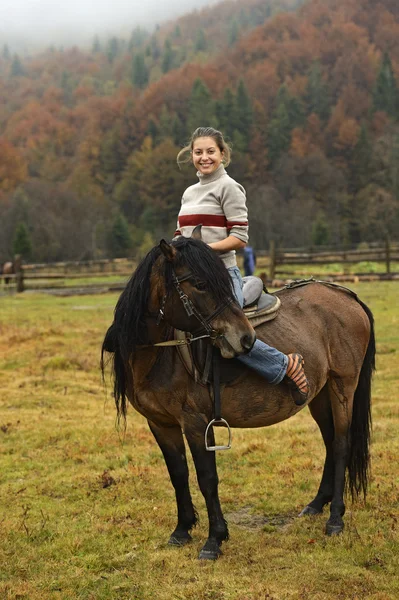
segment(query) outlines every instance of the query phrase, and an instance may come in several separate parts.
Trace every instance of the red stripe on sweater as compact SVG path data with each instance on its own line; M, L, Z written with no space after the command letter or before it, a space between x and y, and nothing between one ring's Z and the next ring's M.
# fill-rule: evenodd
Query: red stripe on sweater
M190 226L196 226L202 224L203 226L214 227L226 227L227 221L224 215L193 214L194 215L179 215L178 219L180 228Z
M234 226L238 226L247 227L248 225L248 221L244 222L231 221L227 221L226 224L227 229L229 230L233 228Z

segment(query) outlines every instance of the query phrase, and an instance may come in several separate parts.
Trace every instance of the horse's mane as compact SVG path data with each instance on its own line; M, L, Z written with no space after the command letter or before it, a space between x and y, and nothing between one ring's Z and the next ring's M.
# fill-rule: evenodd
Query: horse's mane
M145 317L148 312L150 289L150 277L154 269L164 278L166 294L174 290L172 267L186 266L193 276L203 284L217 305L223 304L228 298L233 299L233 291L230 277L222 261L210 247L201 241L182 236L170 243L177 251L174 265L164 258L159 245L154 247L141 262L129 280L116 305L113 324L109 330L104 341L103 350L114 352L117 347L123 360L127 362L140 344L144 345L148 343L147 330Z

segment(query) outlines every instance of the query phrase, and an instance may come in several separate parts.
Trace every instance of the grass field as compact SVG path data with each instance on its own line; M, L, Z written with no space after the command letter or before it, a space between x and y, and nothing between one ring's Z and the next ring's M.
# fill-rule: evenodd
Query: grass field
M260 430L234 430L232 450L218 455L221 500L230 529L231 540L223 545L224 555L214 564L196 559L207 535L207 520L203 498L199 492L191 463L192 494L201 519L193 534L193 544L179 550L165 545L175 525L175 499L161 454L143 418L131 409L125 436L117 432L112 398L104 392L99 373L99 348L116 300L116 295L57 298L33 294L0 298L0 599L6 599L253 600L397 600L399 596L399 404L397 400L399 355L399 284L386 282L352 286L375 313L377 336L377 369L373 389L372 481L367 502L347 503L344 535L329 539L323 534L327 516L299 519L295 515L313 498L320 480L325 451L317 427L306 410L282 424Z

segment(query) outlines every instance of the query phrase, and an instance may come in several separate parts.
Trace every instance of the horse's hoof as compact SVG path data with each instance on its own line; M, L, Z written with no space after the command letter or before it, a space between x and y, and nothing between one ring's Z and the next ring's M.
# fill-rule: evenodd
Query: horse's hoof
M299 517L308 516L313 516L317 515L322 514L323 511L322 510L318 510L313 507L309 505L308 505L300 512Z
M329 524L327 521L325 533L329 536L333 536L338 535L342 533L344 528L344 524L337 524L339 525Z
M220 549L216 550L206 550L202 549L200 552L199 557L200 560L217 560L222 553Z
M187 534L187 536L177 536L173 534L172 534L168 542L168 546L169 545L177 547L182 547L186 545L192 541L192 538L190 534Z

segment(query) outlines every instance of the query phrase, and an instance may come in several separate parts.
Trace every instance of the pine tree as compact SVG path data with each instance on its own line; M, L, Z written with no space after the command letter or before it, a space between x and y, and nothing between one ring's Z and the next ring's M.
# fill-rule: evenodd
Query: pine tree
M94 38L92 46L92 52L93 54L101 52L101 45L99 39L100 38L96 35Z
M239 25L236 19L233 19L229 26L228 35L228 42L229 46L232 46L238 42L240 30Z
M244 80L240 80L237 90L234 109L235 113L234 126L235 130L240 134L239 140L241 145L237 149L243 152L247 151L251 138L251 132L253 120L253 114L252 103L243 81Z
M166 39L164 47L164 50L162 59L162 63L161 67L164 74L170 71L174 66L174 58L175 54L172 48L172 47L171 43L169 39Z
M181 37L181 29L179 25L176 25L175 30L174 29L173 35L174 39L180 39Z
M147 31L138 26L132 31L128 45L128 51L131 52L134 50L143 46L149 35Z
M25 224L21 222L17 227L15 231L13 242L13 252L15 255L19 254L26 260L30 258L32 251L32 245L29 233L27 228Z
M119 40L115 37L113 37L109 40L106 52L108 60L111 64L112 64L119 53Z
M197 127L208 126L217 127L217 121L215 111L215 103L212 98L210 91L202 80L199 78L194 82L189 102L189 107L187 121L187 127L190 132L194 131Z
M399 96L395 77L390 57L389 57L388 53L385 53L383 59L375 84L373 91L373 111L383 111L396 120L399 116Z
M363 123L360 133L358 141L353 151L352 162L353 184L352 182L353 191L357 192L358 191L366 186L370 179L370 166L372 154L372 146L367 128Z
M208 46L206 38L203 29L199 29L197 33L196 39L195 41L194 48L195 52L203 52L207 50L207 46Z
M313 63L308 75L308 82L305 97L306 106L308 115L314 113L324 122L329 118L331 108L331 104L327 85L323 81L320 63L317 61Z
M18 76L23 76L24 74L24 69L20 60L17 54L15 54L12 61L11 66L11 76L15 77Z
M302 104L297 98L290 95L285 85L282 85L278 93L276 100L276 108L273 113L271 121L268 128L268 147L270 163L275 163L283 153L288 151L291 143L291 134L293 129L302 125L304 121L304 116Z
M120 212L114 220L112 227L109 233L108 246L113 257L125 257L133 244L133 241L129 229L128 223L124 216Z
M6 61L8 61L10 58L10 52L7 44L4 44L2 54L3 59Z
M237 124L236 119L237 118L236 107L235 95L230 88L226 88L221 102L217 104L217 110L216 114L219 122L219 126L223 133L227 136L231 138L233 137L233 134Z
M319 212L315 220L312 225L311 238L313 245L318 246L327 245L329 241L330 237L330 231L324 213Z
M133 85L139 88L143 88L147 85L149 78L149 74L148 69L146 65L144 56L142 53L138 53L133 57L132 66L132 81Z

